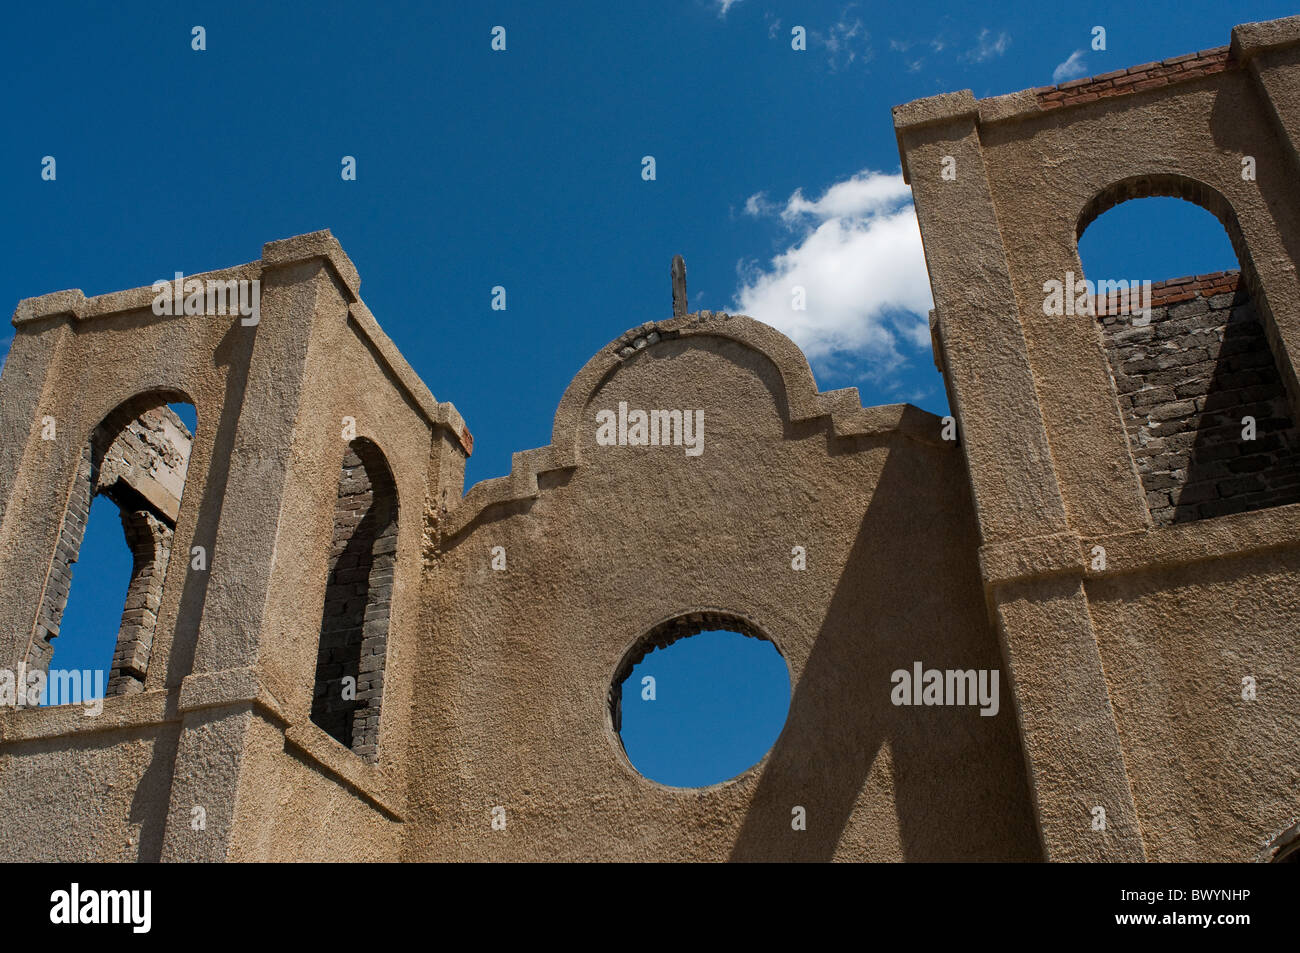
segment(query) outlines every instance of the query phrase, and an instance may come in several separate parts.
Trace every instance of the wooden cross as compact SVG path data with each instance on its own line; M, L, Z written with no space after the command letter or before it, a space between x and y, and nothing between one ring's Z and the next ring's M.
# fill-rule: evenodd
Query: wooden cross
M672 258L671 269L673 316L677 317L688 314L686 280L686 270L684 260L681 255L676 255Z

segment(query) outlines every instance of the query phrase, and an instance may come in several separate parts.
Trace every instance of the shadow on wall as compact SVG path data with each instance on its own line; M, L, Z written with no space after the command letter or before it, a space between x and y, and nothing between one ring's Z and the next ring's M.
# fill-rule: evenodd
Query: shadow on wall
M1219 346L1216 355L1212 344L1213 373L1206 389L1187 468L1187 481L1175 497L1173 520L1178 522L1242 512L1300 501L1300 431L1296 429L1286 393L1257 311L1241 284L1230 302L1226 294L1209 299L1221 307L1209 313L1218 326Z
M892 754L893 796L904 860L1041 860L1010 689L1003 672L998 715L983 718L976 707L895 707L891 702L891 673L920 661L928 668L1003 669L997 640L988 627L976 572L968 557L975 551L973 514L965 531L935 514L936 540L946 531L948 543L912 546L900 559L899 527L916 527L928 521L916 512L916 500L936 497L917 488L932 482L934 494L944 493L929 457L910 453L891 450L806 666L794 690L785 730L769 755L731 856L732 861L827 861L833 859L872 769L886 742ZM806 808L806 830L792 830L792 807Z
M161 726L153 742L153 755L135 788L128 817L130 823L139 825L139 842L138 861L151 863L161 861L167 818L167 811L181 729L180 723Z
M1122 408L1131 451L1140 474L1152 523L1161 526L1300 502L1300 435L1257 308L1236 271L1156 283L1149 325L1130 326L1132 316L1123 308L1105 314L1100 297L1097 306L1108 358Z
M1297 219L1296 191L1294 185L1297 171L1294 163L1259 162L1255 169L1257 178L1250 190L1269 197L1291 196L1292 202L1264 201L1262 206L1272 218L1275 234L1284 244L1288 260L1300 263L1300 223ZM1214 146L1220 155L1252 156L1257 154L1261 144L1254 140L1256 125L1242 122L1241 101L1221 91L1216 94L1210 117L1209 126ZM1224 222L1242 269L1255 269L1255 263L1235 221L1237 216L1234 209L1232 226Z
M193 671L201 618L211 577L222 504L225 498L239 417L243 406L257 327L246 328L236 322L227 332L214 352L213 365L226 370L220 418L216 424L207 472L203 476L203 494L199 504L191 546L201 546L208 555L209 572L186 573L169 655L166 686L176 686Z

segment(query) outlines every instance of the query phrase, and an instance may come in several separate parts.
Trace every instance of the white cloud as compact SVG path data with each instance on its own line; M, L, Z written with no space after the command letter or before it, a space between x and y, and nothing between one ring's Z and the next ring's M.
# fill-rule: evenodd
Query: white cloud
M1075 78L1083 77L1087 71L1084 61L1086 54L1085 50L1080 49L1073 52L1067 60L1057 65L1053 72L1053 82L1058 84Z
M2 370L7 359L8 353L14 337L12 333L0 340L0 370Z
M959 38L949 35L948 27L944 27L941 32L929 39L922 38L913 40L890 39L889 50L903 56L908 72L917 72L925 66L927 56L942 54L946 49L950 55L964 45ZM1012 44L1012 39L1006 31L995 32L989 28L982 28L976 37L974 45L959 53L957 59L967 62L983 63L1005 54Z
M980 30L975 46L966 54L967 58L976 62L984 62L1004 54L1010 45L1011 39L1007 33L1001 32L994 35L990 29L986 28Z
M788 223L793 223L805 216L824 221L833 218L860 218L877 214L895 207L902 201L910 200L910 191L901 176L870 172L862 172L847 180L833 184L818 200L810 201L804 197L802 189L796 189L779 214Z
M914 59L908 59L907 56L911 50L917 46L916 42L896 39L889 40L889 49L893 52L903 55L909 72L918 72L922 67L925 60L925 56L918 56Z
M765 192L759 192L749 197L746 201L744 208L745 213L755 217L772 214L775 208L768 200Z
M755 262L738 264L740 283L734 302L736 309L768 323L792 338L814 364L824 367L853 367L873 378L883 377L906 360L901 349L929 347L928 312L932 305L920 235L908 188L900 176L866 170L835 184L813 201L797 189L782 207L768 202L762 192L746 201L746 211L753 215L776 215L797 234L794 242L763 268ZM805 290L806 310L795 310L792 300L797 286Z
M717 9L720 18L724 18L731 7L738 3L742 2L742 0L714 0L714 4Z
M860 18L847 19L848 10L852 8L852 3L842 15L840 20L825 34L818 31L809 31L814 41L823 44L827 49L829 65L833 71L851 65L860 57L865 62L872 59L873 52L869 43L869 35L865 29Z

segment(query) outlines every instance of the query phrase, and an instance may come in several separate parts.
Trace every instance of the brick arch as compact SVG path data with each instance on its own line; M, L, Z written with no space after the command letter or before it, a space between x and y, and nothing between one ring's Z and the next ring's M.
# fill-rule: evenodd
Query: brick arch
M92 429L83 446L67 499L59 537L49 563L25 660L28 670L47 671L70 595L73 566L78 561L93 498L102 494L118 505L126 544L132 555L132 570L106 687L106 696L143 692L155 634L164 581L194 436L167 405L176 402L192 403L187 393L165 388L141 392L118 404Z
M195 402L186 392L172 388L156 388L138 393L122 401L104 416L100 422L91 432L88 438L91 444L101 450L106 450L116 436L143 413L175 403L182 403L195 406Z
M1159 173L1127 177L1115 182L1098 192L1081 210L1076 220L1075 237L1076 245L1090 225L1105 212L1125 202L1146 198L1165 197L1182 199L1211 213L1225 230L1237 259L1249 291L1254 298L1259 289L1248 247L1237 214L1230 201L1216 188L1200 180L1178 173Z
M393 586L395 577L399 501L392 473L379 446L364 437L350 441L342 460L335 509L311 707L311 721L370 764L378 760L379 727Z
M1118 205L1131 200L1154 197L1171 197L1186 200L1203 208L1215 215L1228 233L1234 244L1234 250L1240 254L1241 230L1235 210L1225 196L1214 187L1197 179L1177 173L1159 173L1126 177L1117 181L1098 192L1080 211L1076 226L1076 240L1081 237L1089 225L1105 212Z

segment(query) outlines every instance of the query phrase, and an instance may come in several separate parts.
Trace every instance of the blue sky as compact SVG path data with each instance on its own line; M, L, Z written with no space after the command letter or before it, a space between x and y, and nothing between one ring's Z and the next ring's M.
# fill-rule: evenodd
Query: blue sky
M727 631L707 631L679 641L664 649L653 650L635 666L623 687L621 738L628 758L640 773L660 783L681 788L719 783L740 774L762 759L780 734L788 709L791 689L788 666L772 643Z
M0 156L0 299L9 301L74 286L94 295L257 259L263 242L328 226L358 266L368 306L439 400L454 401L476 436L467 483L507 473L511 452L548 443L553 415L566 384L596 350L631 326L670 314L669 261L684 254L693 309L746 311L783 328L806 349L822 389L857 385L866 405L906 401L945 414L943 389L927 349L928 284L892 129L891 105L962 87L985 97L1224 44L1234 23L1289 15L1294 10L1272 2L911 4L689 0L675 3L320 3L308 5L236 3L21 4L8 9L1 39L6 145ZM1085 237L1085 265L1109 276L1172 275L1233 266L1220 231L1172 200L1107 213ZM784 289L804 281L810 308L793 324ZM1143 240L1143 229L1190 226L1184 242ZM1088 49L1095 25L1107 28L1107 50ZM507 288L507 311L490 309L491 288ZM357 181L339 177L344 155L357 158ZM495 25L506 27L506 51L489 48ZM807 50L790 49L795 25L807 30ZM56 159L56 181L41 181L41 160ZM195 24L206 29L206 51L190 48ZM655 156L656 180L642 180L642 157ZM1 328L0 355L7 351L12 329Z

